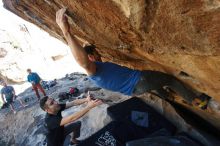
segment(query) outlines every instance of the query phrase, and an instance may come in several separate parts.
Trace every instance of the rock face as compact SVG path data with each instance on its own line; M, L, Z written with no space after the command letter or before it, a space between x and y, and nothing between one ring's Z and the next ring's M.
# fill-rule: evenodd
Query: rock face
M140 69L151 69L164 71L175 75L191 85L198 90L206 92L220 102L220 71L219 59L220 51L220 9L219 11L220 4L219 0L211 0L213 1L201 0L190 1L182 0L168 0L164 1L154 0L109 0L105 1L101 0L76 0L72 1L66 0L37 0L33 1L25 0L3 0L5 8L25 19L35 24L49 33L53 36L63 40L63 36L55 21L55 13L59 8L68 7L69 22L71 23L71 32L81 38L96 45L103 58L107 60L133 68ZM187 73L182 77L181 72Z
M155 0L85 0L75 0L73 1L65 0L3 0L5 8L23 18L35 24L55 37L63 41L64 39L62 32L56 24L55 19L55 14L57 10L63 7L68 7L68 20L71 25L71 33L84 40L90 43L94 43L97 47L104 60L113 62L133 68L142 70L145 69L160 70L174 75L194 88L199 91L204 92L213 97L213 99L220 103L220 48L220 0L214 0L210 1L206 0L196 0L192 1L182 0L167 0L163 1ZM210 121L219 123L219 107L217 106L213 117ZM203 114L206 119L207 114Z

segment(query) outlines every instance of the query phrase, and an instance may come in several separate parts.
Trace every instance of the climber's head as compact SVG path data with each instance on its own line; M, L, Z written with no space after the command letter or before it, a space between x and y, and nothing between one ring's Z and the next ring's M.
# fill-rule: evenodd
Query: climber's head
M97 47L94 45L87 45L85 46L84 47L84 48L87 54L90 61L95 62L93 61L97 61L101 62L102 61L101 58L100 54L97 52L95 48Z
M58 114L56 113L60 110L61 106L58 104L59 103L52 98L47 96L43 97L40 101L40 105L41 109L45 111L50 114Z

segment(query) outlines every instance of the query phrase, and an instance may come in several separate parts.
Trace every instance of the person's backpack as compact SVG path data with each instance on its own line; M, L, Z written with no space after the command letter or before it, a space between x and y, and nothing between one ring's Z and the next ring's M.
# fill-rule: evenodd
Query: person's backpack
M64 92L60 92L58 95L60 101L67 99L69 99L71 97L70 93Z
M48 89L49 90L48 82L46 81L41 81L41 84L44 89Z
M77 96L79 92L79 89L78 88L70 87L69 90L69 94L72 96Z
M48 82L48 86L51 87L55 86L57 83L56 79L52 81L50 81Z

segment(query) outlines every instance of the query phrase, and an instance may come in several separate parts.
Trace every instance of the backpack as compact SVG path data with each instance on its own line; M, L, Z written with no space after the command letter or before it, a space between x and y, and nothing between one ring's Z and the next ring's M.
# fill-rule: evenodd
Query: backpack
M58 94L59 100L63 100L68 99L71 97L70 93L65 92L61 92Z
M69 94L72 96L77 96L78 92L79 94L79 89L78 88L70 87L69 90Z

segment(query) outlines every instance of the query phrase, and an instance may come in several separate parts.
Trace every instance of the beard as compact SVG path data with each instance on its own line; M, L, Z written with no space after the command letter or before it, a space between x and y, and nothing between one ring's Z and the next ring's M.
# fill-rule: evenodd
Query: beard
M61 105L57 105L54 110L54 112L56 115L59 111L61 107L59 106Z

